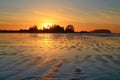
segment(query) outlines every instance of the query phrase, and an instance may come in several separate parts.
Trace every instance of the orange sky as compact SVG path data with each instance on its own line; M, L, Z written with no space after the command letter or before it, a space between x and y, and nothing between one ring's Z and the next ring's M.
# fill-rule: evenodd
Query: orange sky
M120 5L117 3L120 3L120 0L105 0L107 1L99 0L51 0L53 1L47 0L42 1L26 0L3 0L1 1L0 2L0 30L6 29L8 30L12 30L27 29L31 26L34 25L38 25L39 29L42 29L42 25L43 26L47 24L53 25L51 24L58 24L62 26L66 27L66 25L70 24L74 25L75 29L75 31L79 31L83 30L90 31L94 29L109 29L113 32L118 33L120 33Z

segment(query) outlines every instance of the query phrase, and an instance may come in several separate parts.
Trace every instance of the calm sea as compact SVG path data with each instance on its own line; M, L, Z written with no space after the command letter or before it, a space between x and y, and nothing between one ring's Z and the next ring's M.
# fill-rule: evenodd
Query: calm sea
M6 34L1 33L0 36L0 80L120 80L120 35L118 34L67 34L39 34L9 33L4 33Z

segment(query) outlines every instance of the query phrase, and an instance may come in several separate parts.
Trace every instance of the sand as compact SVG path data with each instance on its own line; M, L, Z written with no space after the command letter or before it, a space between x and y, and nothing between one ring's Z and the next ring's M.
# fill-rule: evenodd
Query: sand
M0 45L0 80L120 80L120 35L116 34L0 34Z

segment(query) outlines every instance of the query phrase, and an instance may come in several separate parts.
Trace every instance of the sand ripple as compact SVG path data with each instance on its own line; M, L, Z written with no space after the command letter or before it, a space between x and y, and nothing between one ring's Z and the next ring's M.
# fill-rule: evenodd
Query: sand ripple
M4 37L0 39L0 80L120 80L120 36L118 35L112 35L112 34L108 36L92 34L91 35L87 34L79 35L81 34L0 34L0 37Z

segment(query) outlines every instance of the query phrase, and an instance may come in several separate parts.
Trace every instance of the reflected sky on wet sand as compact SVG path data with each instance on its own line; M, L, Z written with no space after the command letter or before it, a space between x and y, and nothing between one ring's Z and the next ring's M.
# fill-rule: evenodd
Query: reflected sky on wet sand
M120 35L116 34L98 34L79 34L73 33L75 34L0 34L0 80L82 80L104 80L108 79L115 80L120 79L120 53L119 55L120 49Z

